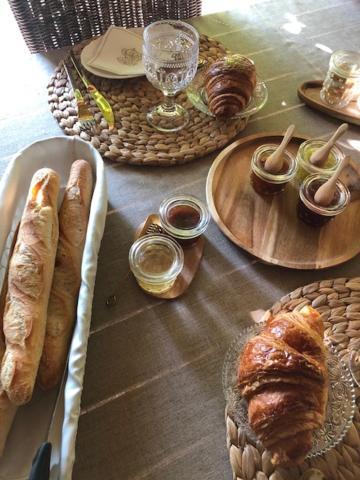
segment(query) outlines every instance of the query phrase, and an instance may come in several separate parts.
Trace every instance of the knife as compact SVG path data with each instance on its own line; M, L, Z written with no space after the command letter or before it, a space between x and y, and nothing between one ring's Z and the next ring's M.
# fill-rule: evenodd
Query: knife
M46 440L41 445L37 451L35 457L33 458L32 465L28 480L49 480L50 476L50 466L51 460L52 444L48 441L55 422L56 415L60 402L66 381L67 377L67 364L66 364L61 381L53 409L51 419L47 431Z
M85 75L81 67L75 58L71 51L70 54L70 59L74 66L81 80L85 86L88 92L95 102L102 113L109 126L109 129L113 129L115 124L114 114L112 108L110 104L106 99L98 90L95 85L91 83Z

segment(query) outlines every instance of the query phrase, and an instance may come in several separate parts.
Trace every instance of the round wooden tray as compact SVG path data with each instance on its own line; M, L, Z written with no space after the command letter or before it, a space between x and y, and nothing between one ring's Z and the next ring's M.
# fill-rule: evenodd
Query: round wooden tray
M226 431L226 438L233 478L269 480L358 480L360 476L360 417L359 410L360 388L355 389L357 401L353 422L341 443L321 456L309 459L299 466L286 469L273 466L270 461L270 453L264 449L260 442L255 442L249 438L244 431L237 426L226 409L225 413ZM269 312L275 314L281 311L299 310L306 305L311 305L319 311L324 322L325 334L336 347L343 361L347 364L349 357L349 350L360 349L360 277L351 279L341 278L333 280L325 280L301 287L285 296L273 305ZM324 476L319 475L314 469L320 470Z
M145 292L157 298L170 299L174 299L180 297L187 289L193 280L198 269L203 255L205 240L203 236L200 236L196 242L192 245L183 249L184 257L184 266L171 289L163 293L159 294ZM135 235L135 239L145 235L150 225L153 224L160 226L161 224L159 214L151 214L146 219L138 228Z
M353 200L344 212L322 228L315 228L307 225L298 219L296 211L298 199L298 191L294 183L288 184L284 192L275 196L260 196L253 189L249 180L251 157L256 148L266 143L280 144L283 134L274 133L272 134L255 134L234 142L219 154L212 165L208 174L206 187L207 201L212 217L226 236L237 245L266 262L291 268L302 269L321 269L339 264L353 257L360 252L360 220L359 215L360 199ZM287 148L295 155L299 146L306 138L295 135Z
M343 109L338 109L324 103L320 97L320 93L323 83L321 80L305 81L298 89L298 97L311 107L336 118L356 125L360 125L360 111L357 105L356 101L350 102L348 106Z

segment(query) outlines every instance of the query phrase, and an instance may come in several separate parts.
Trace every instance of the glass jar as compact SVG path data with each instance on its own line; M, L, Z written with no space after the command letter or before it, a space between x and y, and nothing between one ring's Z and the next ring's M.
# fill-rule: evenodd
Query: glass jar
M315 174L307 177L301 185L299 192L300 196L298 204L298 215L301 220L310 225L316 227L321 227L337 215L344 211L350 200L350 193L347 187L338 179L336 183L336 189L334 197L329 206L322 206L316 203L314 199L314 196L319 187L329 179L328 175Z
M210 215L208 209L202 201L196 197L191 195L180 194L164 199L159 208L159 213L162 227L166 233L177 240L183 247L193 245L201 235L205 232L210 220Z
M256 192L262 195L272 195L277 194L284 190L286 185L295 175L297 167L295 157L287 151L284 152L284 158L283 167L279 173L275 174L269 172L264 169L266 159L277 149L279 145L271 144L267 144L261 146L256 149L252 157L251 164L251 169L252 169L250 178L252 186Z
M329 67L320 95L323 102L330 105L341 109L347 106L353 98L356 93L359 93L360 81L360 53L352 51L339 50L333 53L330 58Z
M163 293L171 289L183 268L184 262L184 255L181 247L172 239L164 235L157 234L155 235L145 235L134 242L129 251L129 258L130 268L134 275L140 287L147 292L159 294Z
M332 147L327 160L322 166L316 166L311 163L310 160L311 155L317 150L326 144L327 142L323 140L308 140L302 143L299 148L296 159L297 159L298 168L296 176L299 186L307 176L313 174L320 174L331 175L335 170L344 157L344 154L340 148L336 146Z

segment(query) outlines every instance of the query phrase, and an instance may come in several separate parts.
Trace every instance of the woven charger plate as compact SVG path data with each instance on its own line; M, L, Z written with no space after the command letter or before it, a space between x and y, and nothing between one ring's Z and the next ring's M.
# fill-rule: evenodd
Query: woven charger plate
M151 107L161 102L163 96L161 92L153 87L144 77L124 80L116 80L104 79L90 74L86 75L108 99L113 109L115 117L115 128L111 130L93 100L81 89L97 124L90 130L81 130L77 115L76 101L64 70L61 63L57 68L48 86L48 101L53 115L67 135L77 135L90 142L105 158L122 163L165 166L185 163L206 155L222 147L232 139L236 134L244 129L247 123L247 119L219 121L199 111L188 101L186 93L182 92L176 97L176 101L184 106L190 112L190 123L179 132L165 134L156 131L147 124L146 115ZM227 50L214 39L201 35L200 40L200 56L210 61L223 57ZM88 41L76 47L74 51L77 58Z
M231 466L235 480L321 480L312 469L319 469L326 480L360 480L360 415L359 411L360 389L356 388L357 406L351 426L341 443L321 456L307 460L302 465L288 469L275 467L271 464L269 452L263 448L259 442L255 443L239 428L225 410L225 414L227 442ZM316 282L299 288L283 297L279 302L275 303L269 312L275 314L281 311L299 310L306 305L311 305L320 312L325 326L325 333L336 347L344 362L348 363L349 350L360 350L360 277L351 279L341 278Z

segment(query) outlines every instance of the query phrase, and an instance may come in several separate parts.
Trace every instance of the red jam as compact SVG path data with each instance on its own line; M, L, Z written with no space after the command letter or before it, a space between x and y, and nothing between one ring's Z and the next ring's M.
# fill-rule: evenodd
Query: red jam
M178 229L184 229L189 230L195 228L199 224L200 220L200 213L194 208L190 206L186 205L177 205L170 209L169 213L167 218L169 223L174 227Z
M184 230L184 236L186 237L186 231L191 230L195 228L199 225L201 217L199 211L189 205L176 205L169 210L167 214L167 220L170 225L175 228L180 230ZM198 239L200 235L190 238L183 238L179 236L172 235L183 247L192 246Z
M256 192L261 195L272 195L277 194L283 191L288 181L281 183L274 183L266 180L260 177L252 170L250 179L253 187ZM278 174L283 175L287 173L289 169L288 163L284 161L282 168ZM266 158L260 160L261 166L265 172L264 166Z
M324 225L330 221L334 216L321 215L321 214L313 211L305 205L301 199L299 201L297 210L299 218L306 223L312 226L316 227L320 227ZM313 181L309 186L307 190L307 196L309 200L316 205L314 198L316 192L323 182L319 181ZM338 204L339 199L339 192L337 191L330 205L330 206Z

